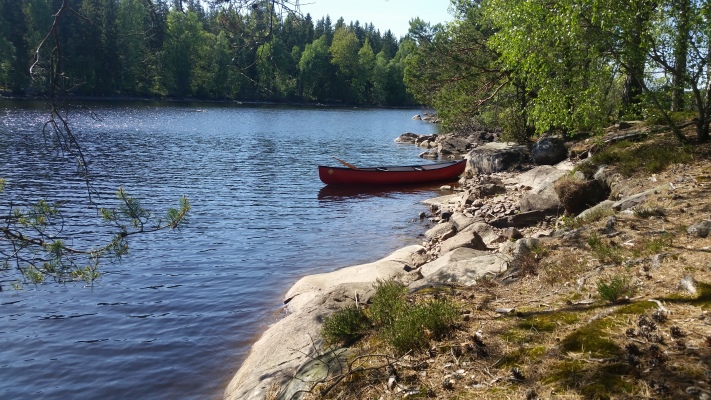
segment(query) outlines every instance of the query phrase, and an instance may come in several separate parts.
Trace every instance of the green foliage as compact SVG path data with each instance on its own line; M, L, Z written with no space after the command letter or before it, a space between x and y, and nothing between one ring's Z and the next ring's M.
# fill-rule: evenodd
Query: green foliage
M409 302L407 298L407 288L401 284L392 280L378 280L375 285L376 292L371 299L371 303L366 312L354 306L350 306L338 311L323 321L322 334L327 343L334 344L340 343L348 345L353 343L369 331L377 333L399 354L426 349L431 339L439 339L449 332L456 318L459 314L457 309L449 300L443 299L428 300L416 303Z
M605 125L612 110L607 106L616 73L605 57L597 52L596 37L583 25L585 8L579 3L568 1L549 3L540 1L524 2L513 2L502 0L491 0L484 11L487 18L497 29L488 45L500 54L498 62L522 83L526 90L532 94L525 105L530 125L534 126L537 132L545 132L551 129L563 129L571 132L595 130Z
M377 327L380 327L392 325L396 318L402 315L406 308L407 304L406 305L407 288L401 284L392 280L385 280L387 281L378 280L375 285L376 292L371 299L371 303L368 309L368 314L370 318Z
M514 107L510 107L503 110L499 115L499 123L503 131L502 134L502 141L524 144L528 142L527 125L526 117L523 112L524 111Z
M632 290L626 278L618 275L615 276L611 277L609 281L601 280L597 282L597 290L600 297L609 302L615 304L625 296L632 294Z
M323 319L322 336L328 344L340 344L349 345L361 338L367 331L370 324L363 310L356 306L348 306Z
M410 22L409 36L412 49L405 61L404 78L409 92L413 94L416 100L436 108L446 128L458 129L466 127L483 113L498 107L503 103L503 108L510 107L512 99L498 94L505 93L511 81L508 72L496 65L497 54L486 45L493 32L481 16L482 8L473 3L469 4L460 3L460 23L444 26L438 25L432 26L418 18ZM498 111L491 114L499 115Z
M564 226L571 229L576 229L588 225L592 223L600 220L607 217L614 215L614 210L609 207L598 207L580 217L576 217L566 216L562 217L562 219Z
M578 390L583 397L587 399L598 399L623 398L628 397L633 390L633 385L625 380L624 376L633 373L632 369L628 364L618 363L614 363L600 367L586 362L574 360L575 361L563 361L555 365L547 376L542 380L547 383L556 383L563 389L573 389Z
M458 313L455 307L448 300L434 300L407 307L402 314L395 319L392 324L383 328L382 335L392 348L399 354L426 349L431 339L438 339L448 332Z

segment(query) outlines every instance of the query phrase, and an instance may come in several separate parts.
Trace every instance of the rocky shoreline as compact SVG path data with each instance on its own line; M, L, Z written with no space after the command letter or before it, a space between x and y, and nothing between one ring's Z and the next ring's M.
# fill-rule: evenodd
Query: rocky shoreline
M416 144L436 153L439 158L467 157L467 169L457 188L443 187L449 194L425 201L431 211L420 216L431 220L432 227L426 232L423 244L403 248L378 261L302 278L285 295L284 302L287 315L269 328L253 346L249 355L224 392L224 399L290 399L327 375L329 366L347 355L348 349L325 351L319 333L323 318L348 304L367 303L374 291L373 284L378 280L394 279L409 287L411 292L429 287L445 285L472 286L482 279L513 280L520 274L513 265L541 240L572 233L557 229L560 214L577 215L601 208L623 211L633 208L650 196L674 190L673 182L642 189L622 185L621 176L603 167L585 172L585 168L573 168L595 147L591 142L565 143L561 138L546 138L529 147L492 141L495 135L452 136L446 139L405 134L396 141ZM629 133L616 131L610 136Z

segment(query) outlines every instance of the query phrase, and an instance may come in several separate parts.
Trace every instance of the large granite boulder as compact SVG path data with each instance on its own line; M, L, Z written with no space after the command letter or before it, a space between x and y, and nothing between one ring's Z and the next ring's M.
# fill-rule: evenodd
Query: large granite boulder
M469 170L475 174L489 174L498 172L514 170L520 167L529 160L529 154L526 146L509 143L491 142L479 146L471 150L468 154L468 158Z
M549 166L541 166L535 168L520 175L519 180L521 185L527 187L531 187L530 191L522 197L520 204L520 209L521 213L525 213L533 211L541 211L551 214L555 214L563 210L563 206L553 186L556 181L566 175L566 171Z
M415 133L409 132L405 132L407 133L402 134L395 139L394 141L397 143L415 144L417 139L421 136Z
M472 148L472 144L464 138L453 136L440 136L438 142L438 152L441 158L457 158L465 154Z
M442 242L440 252L443 254L458 248L463 247L479 250L487 250L488 248L479 234L472 230L465 230Z
M531 155L535 164L540 165L553 165L559 163L567 158L567 149L563 140L561 137L543 137L534 144L531 149Z
M504 240L504 236L502 232L489 224L482 222L475 222L462 230L462 233L470 232L475 232L480 237L487 247L493 247L493 244L500 242Z

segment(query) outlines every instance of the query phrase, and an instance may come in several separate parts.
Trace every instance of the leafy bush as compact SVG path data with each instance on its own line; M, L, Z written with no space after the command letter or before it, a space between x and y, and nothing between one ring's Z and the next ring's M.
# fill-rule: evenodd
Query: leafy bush
M597 285L597 289L600 296L611 303L615 304L626 295L631 294L632 290L625 277L615 276L608 281L598 281Z
M526 123L523 112L521 110L512 107L503 110L499 115L499 120L502 130L502 141L521 143L526 143L529 137L526 127Z
M406 305L407 288L401 284L392 280L385 281L379 280L376 283L376 292L371 299L371 304L368 310L368 314L373 323L377 326L386 326L391 325L396 318L404 312Z
M459 313L456 307L449 301L445 299L436 299L415 307L415 312L419 314L420 320L424 328L428 330L432 334L434 338L439 339L449 332Z
M355 306L348 306L323 319L322 336L328 344L334 344L341 343L345 345L351 344L357 340L365 334L369 328L370 324L363 310Z

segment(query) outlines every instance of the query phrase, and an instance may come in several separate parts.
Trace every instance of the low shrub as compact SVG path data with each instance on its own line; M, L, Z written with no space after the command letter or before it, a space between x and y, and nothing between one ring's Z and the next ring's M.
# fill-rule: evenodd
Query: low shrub
M383 330L383 337L392 348L399 354L403 354L413 350L422 350L427 347L431 339L439 339L449 332L458 314L456 307L447 300L433 300L408 307L402 314Z
M356 306L348 306L323 319L322 335L327 344L339 344L350 345L362 337L370 327L370 323L362 309Z
M407 288L403 285L392 280L383 281L378 279L375 286L376 292L371 299L371 303L368 309L368 314L372 322L377 326L384 326L391 325L396 318L404 312L406 305Z
M357 306L349 306L336 312L324 320L322 328L322 335L326 343L349 345L375 329L380 334L384 341L400 354L425 349L431 340L441 338L449 332L456 318L459 314L455 306L449 301L445 299L428 300L417 303L409 303L407 296L407 288L401 284L391 280L385 281L379 281L375 284L376 292L371 299L371 303L366 312Z
M597 286L598 294L604 299L613 304L615 304L625 296L631 294L632 290L627 281L626 278L619 276L614 276L608 281L604 281L602 280L598 281Z
M566 216L562 217L562 222L566 228L575 229L585 226L598 221L606 217L614 216L614 210L610 207L599 207L597 208L591 209L591 211L585 213L585 215L576 217Z
M605 188L596 180L580 180L570 177L556 181L554 185L554 189L564 207L567 215L576 215L603 200L609 195L609 190Z

